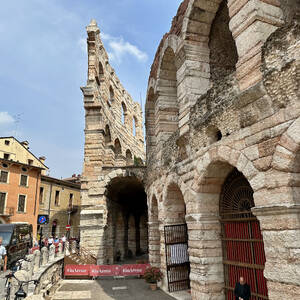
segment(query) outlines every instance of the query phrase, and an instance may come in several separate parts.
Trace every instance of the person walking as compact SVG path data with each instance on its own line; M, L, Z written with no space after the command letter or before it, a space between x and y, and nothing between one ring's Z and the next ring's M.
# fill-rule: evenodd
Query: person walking
M241 276L239 280L240 281L236 283L234 291L235 299L236 300L250 300L251 294L250 287L246 282L244 278L244 277Z
M53 243L55 241L53 240L53 236L50 236L50 238L48 238L48 250Z
M4 272L5 272L7 268L7 253L6 249L2 244L2 237L0 237L0 271L2 267Z
M63 248L63 253L65 248L66 239L65 235L62 235L61 242L62 240Z

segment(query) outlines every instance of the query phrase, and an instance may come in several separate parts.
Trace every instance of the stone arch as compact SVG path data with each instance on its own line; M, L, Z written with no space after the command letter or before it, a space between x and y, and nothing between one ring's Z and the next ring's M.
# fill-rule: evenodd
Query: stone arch
M127 165L132 165L133 163L132 154L130 150L128 148L126 151L126 165L129 166Z
M122 101L121 105L122 113L122 122L123 124L127 124L127 109L126 104Z
M149 157L149 153L151 153L156 144L155 119L155 104L156 98L154 92L154 88L152 86L148 91L148 92L146 104L145 118L146 130L146 142L147 160Z
M227 0L223 0L220 5L211 26L208 45L210 52L210 77L212 82L223 80L227 76L235 72L238 56L236 47L235 42L229 29L229 22L230 18L227 4Z
M122 154L122 149L121 144L119 139L117 139L119 138L115 139L114 143L114 147L115 157L116 158Z
M155 103L155 134L158 140L166 140L170 136L178 129L179 107L177 97L177 70L175 62L175 53L171 47L167 47L164 52L162 58L159 71L158 78L157 91L158 97Z
M255 7L247 4L240 6L231 1L228 4L230 18L229 27L235 40L238 54L237 75L241 90L244 90L258 82L263 78L260 70L261 60L261 47L270 35L279 27L283 24L283 14L281 8L274 2L259 1L256 2ZM183 40L198 42L198 47L202 48L203 58L203 62L209 61L209 57L208 38L211 30L211 26L222 0L215 1L201 0L191 0L186 11L185 16L186 22L183 22L182 34ZM243 18L243 22L239 21Z
M176 183L172 182L167 186L166 191L165 197L163 202L164 208L164 223L169 225L174 224L180 224L185 223L186 207L183 195L179 187Z
M103 80L104 82L105 77L104 76L104 70L103 66L101 62L99 62L98 67L98 72L96 78L97 83L100 85Z
M196 295L204 298L209 294L213 294L217 297L224 297L224 285L225 285L222 249L220 214L220 201L223 190L224 184L231 174L235 173L243 175L243 180L249 184L249 189L254 190L251 186L256 186L256 192L258 187L257 182L261 185L261 179L260 174L252 164L252 162L241 152L226 146L218 146L212 148L196 162L196 169L191 204L193 208L193 215L189 215L187 219L189 225L191 229L189 235L195 238L189 241L190 253L195 259L191 259L191 280L192 296L196 298ZM197 274L199 267L198 261L207 261L207 266L203 274L208 282L206 291L199 289L199 278ZM203 249L207 249L210 254L204 254ZM203 225L207 229L203 232Z
M109 106L112 106L114 102L115 96L114 91L111 85L110 84L109 91L109 97L108 102Z
M134 114L132 119L133 121L133 136L137 136L137 132L139 129L138 121L136 116Z
M109 125L107 124L105 127L105 144L107 144L111 143L111 134Z
M252 162L242 152L227 146L217 146L211 148L198 159L195 165L196 166L192 188L196 193L202 190L206 184L207 176L210 166L214 166L216 164L226 165L230 165L232 168L235 167L246 177L254 191L257 191L261 189L265 186L265 178L264 174L259 172L254 166Z

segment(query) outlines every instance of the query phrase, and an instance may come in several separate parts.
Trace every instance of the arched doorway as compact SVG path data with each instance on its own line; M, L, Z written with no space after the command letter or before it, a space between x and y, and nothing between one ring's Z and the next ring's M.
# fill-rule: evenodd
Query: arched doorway
M146 215L147 211L147 202L146 195L143 184L137 177L133 176L120 177L122 176L113 178L107 186L106 194L108 207L108 227L106 239L107 246L106 248L107 256L106 261L112 263L126 260L128 262L138 256L145 255L145 259L147 259L147 254L143 249L147 251L148 247L147 241L145 241L145 234L148 230L148 224L143 220L142 216Z
M249 183L242 173L235 168L227 177L223 185L220 200L220 209L222 237L223 262L224 268L224 279L226 300L234 300L234 287L240 276L244 277L250 286L252 295L252 299L259 300L268 299L267 284L263 274L264 266L266 261L262 234L261 234L259 222L256 217L252 214L251 209L254 205L253 195L253 191Z
M165 203L165 217L164 236L165 244L166 266L166 274L169 292L173 292L190 289L190 281L189 277L190 271L190 265L188 251L188 231L185 219L186 212L186 208L183 196L179 188L176 184L170 184L167 189L167 193Z

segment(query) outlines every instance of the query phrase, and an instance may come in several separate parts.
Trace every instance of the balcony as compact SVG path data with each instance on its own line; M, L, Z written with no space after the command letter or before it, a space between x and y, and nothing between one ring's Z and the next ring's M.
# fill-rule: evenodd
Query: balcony
M3 217L9 217L13 215L14 215L14 208L12 207L0 207L0 216Z
M77 213L79 209L79 206L77 205L69 205L68 209L67 210L68 213L73 214Z

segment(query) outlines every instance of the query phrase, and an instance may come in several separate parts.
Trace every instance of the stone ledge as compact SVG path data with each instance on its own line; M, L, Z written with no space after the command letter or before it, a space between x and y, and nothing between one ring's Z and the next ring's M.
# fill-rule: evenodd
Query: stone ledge
M261 206L255 207L251 209L253 213L257 216L263 216L276 215L276 216L284 214L299 214L300 212L300 204L296 204L294 205L277 205L265 206Z

